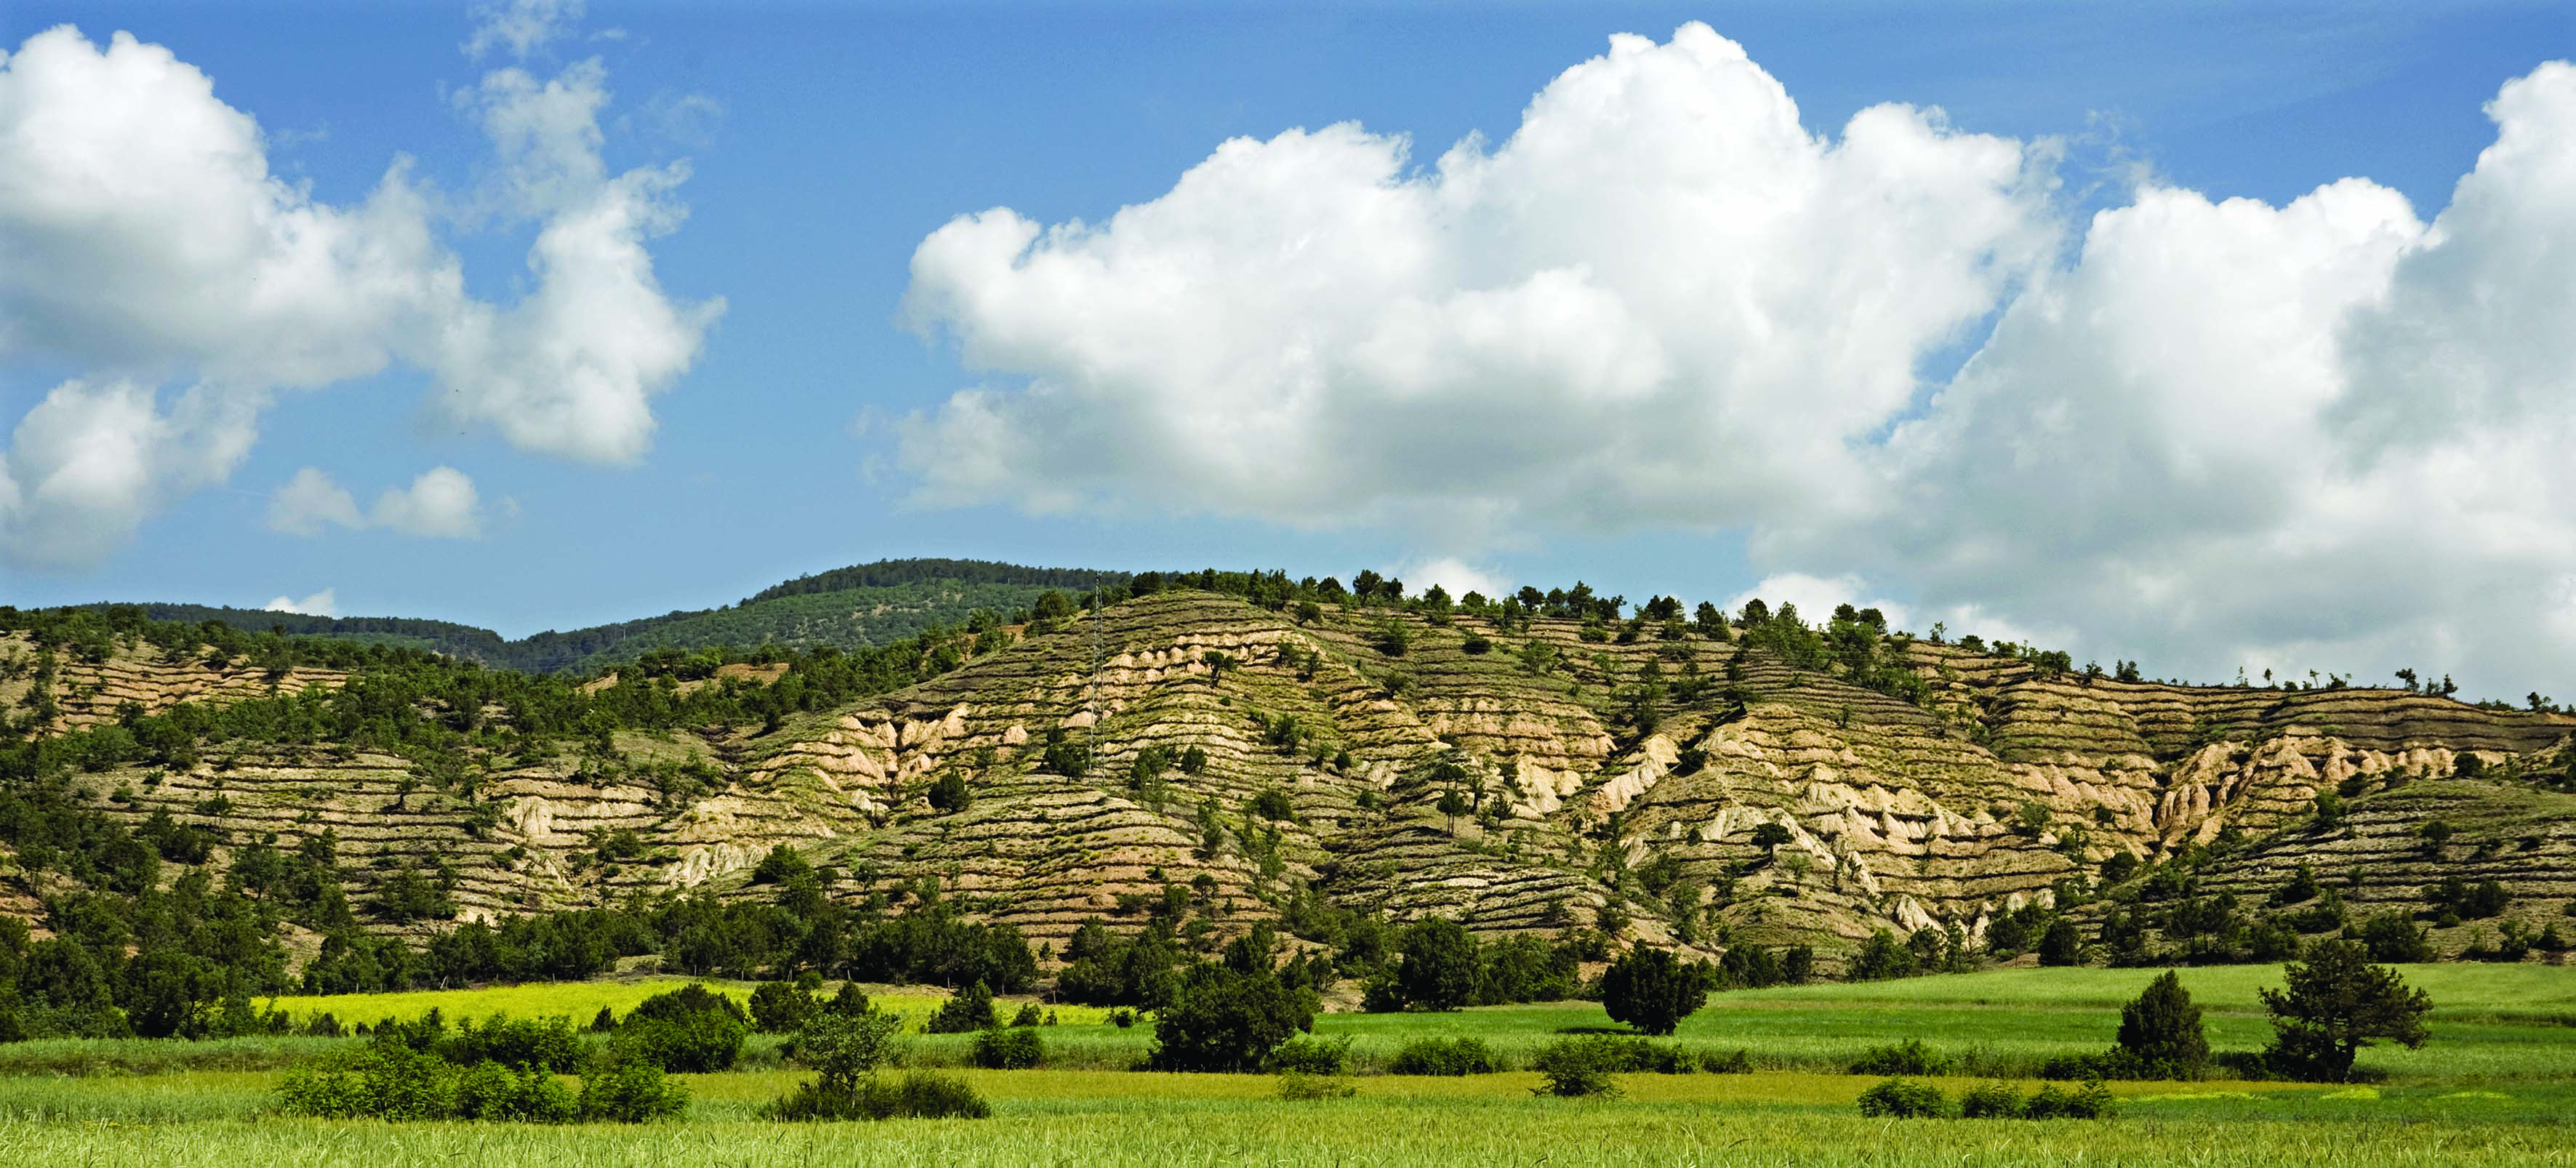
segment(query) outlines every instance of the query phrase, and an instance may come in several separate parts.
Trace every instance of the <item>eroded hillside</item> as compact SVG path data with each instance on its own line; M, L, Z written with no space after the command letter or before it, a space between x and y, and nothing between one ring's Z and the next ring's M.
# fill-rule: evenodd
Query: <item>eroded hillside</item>
M577 747L479 755L451 774L348 745L225 746L182 766L111 766L75 780L86 803L137 822L156 814L213 830L219 853L263 840L287 851L327 833L356 899L404 873L445 879L466 916L591 905L665 887L750 896L749 869L781 843L834 870L836 897L901 896L930 877L975 912L1060 946L1087 917L1139 923L1143 905L1180 888L1225 932L1272 913L1300 888L1401 919L1440 913L1486 933L1602 924L1631 941L1712 951L1731 939L1845 950L1872 931L1954 923L1972 937L1998 914L2092 877L2116 853L2154 860L2188 846L2224 848L2206 882L2256 902L2289 878L2299 858L2333 869L2354 904L2411 904L2443 874L2507 882L2524 917L2554 916L2576 890L2576 797L2547 789L2576 718L2494 710L2400 690L2186 687L2095 678L1950 646L1888 640L1885 665L1923 680L1929 698L1909 701L1676 622L1620 643L1573 620L1537 619L1508 630L1483 617L1325 606L1304 618L1211 593L1176 590L1129 601L882 698L755 724L616 733ZM342 683L340 674L156 655L146 646L55 669L50 682L61 728L112 722L127 702L148 710ZM2458 841L2428 850L2418 830L2436 817L2459 826ZM25 707L33 674L20 667L0 697ZM2341 791L2342 813L2319 823L2319 793ZM376 929L423 931L440 925L376 920ZM770 677L751 670L719 681L756 687Z

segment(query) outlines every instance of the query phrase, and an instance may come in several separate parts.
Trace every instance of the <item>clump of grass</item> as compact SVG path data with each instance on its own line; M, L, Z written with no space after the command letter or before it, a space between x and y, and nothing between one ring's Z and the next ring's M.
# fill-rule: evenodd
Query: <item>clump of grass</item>
M1625 1067L1629 1056L1620 1039L1610 1036L1590 1035L1566 1038L1541 1049L1531 1063L1542 1076L1543 1083L1534 1093L1564 1097L1618 1097L1622 1092L1611 1074Z
M1937 1086L1913 1079L1900 1077L1883 1080L1860 1095L1858 1104L1861 1115L1870 1118L1938 1118L1950 1114L1949 1101Z
M1919 1039L1908 1039L1900 1043L1872 1048L1865 1052L1848 1067L1849 1073L1859 1075L1910 1076L1937 1076L1947 1072L1952 1064L1950 1059L1926 1046Z
M1479 1037L1417 1039L1401 1048L1389 1066L1390 1073L1400 1075L1461 1076L1497 1073L1504 1068L1489 1044Z
M1348 1069L1351 1038L1327 1039L1311 1035L1299 1035L1283 1043L1270 1053L1271 1067L1281 1072L1326 1077L1343 1075Z
M1279 1073L1277 1093L1279 1098L1286 1101L1312 1101L1353 1097L1356 1093L1356 1087L1347 1076L1336 1074L1317 1074L1291 1069Z

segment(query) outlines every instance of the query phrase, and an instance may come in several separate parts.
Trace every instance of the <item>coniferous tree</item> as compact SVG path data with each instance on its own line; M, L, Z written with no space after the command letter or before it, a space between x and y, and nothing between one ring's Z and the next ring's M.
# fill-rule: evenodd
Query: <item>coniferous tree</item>
M2431 1037L2422 1019L2432 1006L2428 994L2407 986L2393 968L2369 965L2365 949L2355 942L2327 941L2314 946L2307 961L2284 967L2285 988L2260 990L2261 999L2272 1014L2277 1036L2265 1059L2276 1071L2315 1081L2348 1081L2358 1050L2384 1038L2414 1049Z
M2200 1007L2194 1004L2175 971L2169 970L2154 979L2140 996L2123 1007L2117 1045L2124 1051L2154 1070L2180 1077L2196 1077L2210 1056Z

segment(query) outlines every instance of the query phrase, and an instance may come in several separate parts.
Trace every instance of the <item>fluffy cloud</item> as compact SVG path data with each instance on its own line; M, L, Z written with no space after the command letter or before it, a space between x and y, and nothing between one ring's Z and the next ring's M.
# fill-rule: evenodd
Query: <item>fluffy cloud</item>
M1730 614L1740 612L1745 604L1758 597L1774 610L1785 604L1795 605L1802 619L1814 624L1826 620L1839 605L1850 604L1858 608L1878 608L1893 629L1909 627L1911 614L1906 607L1888 599L1862 599L1868 595L1867 584L1857 576L1846 575L1830 579L1792 572L1771 575L1740 593L1719 603L1722 610Z
M1861 566L1938 601L1983 603L2018 620L2069 629L2098 653L2161 652L2161 667L2215 680L2243 668L2366 670L2374 678L2401 664L2458 672L2491 692L2562 685L2576 644L2564 616L2576 570L2576 473L2563 454L2576 440L2576 279L2576 215L2560 193L2576 171L2576 69L2554 64L2507 85L2491 108L2500 135L2434 222L2422 223L2400 195L2362 179L2338 181L2280 207L2159 187L2095 218L2074 264L2015 301L1983 350L1922 419L1899 426L1885 449L1881 509L1858 520L1766 532L1767 558Z
M2147 184L2126 204L2074 223L2048 197L2053 150L1952 130L1935 110L1869 108L1828 139L1804 131L1789 96L1734 45L1693 24L1661 46L1630 36L1546 86L1499 148L1472 139L1409 171L1405 140L1343 126L1226 143L1163 195L1096 224L1039 225L1005 209L958 218L915 253L909 313L992 379L905 423L898 451L927 501L1207 512L1302 524L1398 524L1440 554L1476 556L1519 539L1609 529L1743 530L1771 598L1895 596L1913 621L2147 659L2149 669L2223 679L2237 667L2439 668L2494 691L2566 687L2576 632L2576 328L2576 69L2554 63L2506 85L2489 108L2498 138L2429 224L2397 193L2362 178L2333 182L2283 206ZM1963 339L1979 346L1955 378L1927 384L1915 372L1932 352Z
M352 494L319 469L306 467L272 494L267 522L273 529L301 536L318 536L330 527L358 528L381 527L417 537L469 539L481 535L482 511L479 495L469 476L444 465L419 475L408 488L385 490L370 510L362 515Z
M361 204L330 206L271 173L257 120L215 99L211 78L163 49L119 32L102 48L67 25L36 34L0 62L0 358L31 355L98 371L55 388L18 426L0 463L0 557L21 564L81 565L102 559L170 498L224 479L256 436L257 416L284 390L312 389L404 364L432 372L435 408L494 428L518 447L593 462L633 462L650 446L650 402L692 364L722 301L680 305L658 287L644 243L682 218L671 191L687 174L678 164L611 175L600 160L597 116L608 100L599 64L583 61L544 81L513 68L493 72L464 99L501 158L490 190L476 198L491 223L534 222L533 289L516 304L489 304L466 294L460 263L434 230L438 203L398 159ZM519 52L538 42L503 36Z
M374 523L411 535L432 538L474 538L480 534L480 499L469 477L451 468L440 466L417 477L408 489L384 491L375 504L372 513Z
M33 548L62 559L89 560L106 556L147 516L156 500L222 480L239 464L253 440L253 406L240 398L198 387L181 394L164 410L150 389L125 381L97 383L76 380L57 386L14 427L6 453L0 453L0 549Z
M565 35L580 20L585 6L582 0L477 0L468 9L474 24L470 37L460 48L469 56L479 58L504 47L514 56L525 57L549 41Z
M902 426L900 456L931 502L1008 501L1038 510L1171 499L1193 509L1310 522L1393 520L1449 529L1463 516L1487 538L1520 524L1727 523L1843 490L1858 439L1913 397L1915 363L1990 311L1998 293L2042 255L2052 233L2029 152L2009 140L1952 132L1937 112L1885 105L1860 112L1834 140L1808 134L1781 85L1706 26L1687 25L1667 45L1628 35L1548 85L1500 147L1462 141L1426 170L1408 170L1408 141L1346 124L1226 143L1163 196L1099 223L1044 227L1006 209L956 219L917 248L907 310L919 328L952 337L969 365L1016 377L965 393Z
M332 617L337 616L337 607L335 589L327 587L299 600L286 595L280 595L270 600L264 607L265 611Z
M1478 593L1488 598L1499 599L1515 591L1505 577L1452 557L1415 561L1387 571L1388 576L1404 581L1408 592L1419 592L1433 585L1440 586L1454 598L1463 597L1469 593Z

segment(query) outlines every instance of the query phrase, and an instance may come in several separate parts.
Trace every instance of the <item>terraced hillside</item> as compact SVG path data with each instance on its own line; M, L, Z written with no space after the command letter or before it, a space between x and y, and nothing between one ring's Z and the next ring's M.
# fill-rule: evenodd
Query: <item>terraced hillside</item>
M2576 896L2576 796L2558 792L2576 720L2396 691L2185 687L2045 672L2032 662L1893 637L1879 651L1930 691L1921 703L1850 683L1829 666L1802 669L1731 630L1668 625L1621 642L1570 619L1532 619L1507 630L1489 617L1347 606L1275 611L1216 593L1174 590L1131 600L884 697L756 724L624 733L559 754L480 756L464 776L430 776L402 758L347 747L239 748L183 768L110 768L77 781L89 806L212 828L228 847L273 837L282 850L327 834L357 897L405 874L440 874L466 916L599 904L664 887L759 897L749 871L775 844L790 844L833 871L833 896L903 895L929 878L974 912L1060 946L1087 917L1137 924L1151 900L1186 894L1226 933L1273 914L1302 889L1404 919L1439 913L1489 933L1600 925L1629 941L1714 953L1728 942L1803 943L1845 952L1872 932L1954 924L1972 939L2010 910L2087 886L2107 858L2217 849L2204 886L2259 903L2312 860L2355 906L2421 904L2422 886L2450 874L2509 885L2512 918L2540 922ZM249 693L271 678L121 653L92 671L57 674L65 725L112 716L116 702ZM2438 817L2459 830L2447 846L2427 847L2419 830ZM289 670L279 687L338 683ZM2493 919L2443 931L2454 947ZM744 668L724 684L758 686L769 676Z

